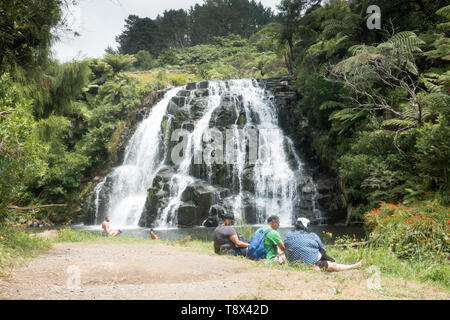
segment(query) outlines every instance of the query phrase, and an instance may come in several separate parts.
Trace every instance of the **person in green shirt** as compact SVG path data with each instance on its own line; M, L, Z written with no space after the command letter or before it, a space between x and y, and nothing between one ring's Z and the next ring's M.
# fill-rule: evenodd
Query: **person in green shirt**
M281 265L283 258L278 257L278 253L277 248L280 248L284 253L285 249L285 246L280 235L278 231L277 231L280 225L280 219L277 215L273 215L268 218L267 223L268 224L261 228L265 231L269 228L272 228L272 231L268 232L265 237L264 242L264 248L266 252L266 258L270 261L277 260Z

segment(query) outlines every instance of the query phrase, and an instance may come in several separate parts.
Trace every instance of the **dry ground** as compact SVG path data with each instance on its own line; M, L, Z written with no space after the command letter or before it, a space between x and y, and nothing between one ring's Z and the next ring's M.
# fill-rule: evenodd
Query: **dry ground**
M198 253L184 247L152 243L146 244L98 243L64 243L54 245L54 249L39 256L13 272L10 278L0 281L0 299L187 299L191 300L204 299L386 299L450 299L450 294L444 289L437 288L427 285L381 277L381 290L369 290L367 286L368 273L363 270L357 270L341 273L323 273L262 267L246 260ZM78 271L80 281L76 282Z

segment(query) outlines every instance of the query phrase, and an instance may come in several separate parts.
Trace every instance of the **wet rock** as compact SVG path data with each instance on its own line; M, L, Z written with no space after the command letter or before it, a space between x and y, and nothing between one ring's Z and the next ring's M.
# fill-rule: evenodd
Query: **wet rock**
M244 169L243 174L243 181L242 186L244 191L252 192L253 193L255 192L255 188L254 173L253 167L249 167L249 168Z
M337 189L337 179L330 177L322 177L318 179L317 180L316 184L317 186L317 190L321 193L325 193L330 192Z
M314 183L310 182L309 183L305 185L301 188L301 192L305 194L305 193L308 194L313 193L315 191L315 187Z
M192 93L188 90L180 90L176 95L176 96L183 97L189 97L191 94Z
M215 127L221 130L228 128L235 124L238 119L239 115L244 111L241 105L242 97L237 97L229 95L224 95L222 99L220 106L213 112L210 123L210 127Z
M201 89L207 89L209 86L209 81L203 81L199 83L198 84L198 88Z
M224 216L227 211L226 210L223 206L216 204L217 205L213 205L210 209L209 216L203 223L203 226L208 227L217 227L223 219Z
M161 169L160 169L156 175L153 181L153 188L155 188L162 189L164 185L170 181L174 173L174 169L171 167L165 167Z
M176 106L181 107L185 106L186 102L186 97L180 96L174 96L173 98L172 96L171 102L176 105Z
M165 207L167 204L167 200L168 192L167 192L156 187L153 187L147 190L147 197L143 212L139 221L138 225L141 227L153 227L155 222L157 218L159 209Z
M190 106L190 112L193 119L200 119L202 115L203 115L205 110L208 105L208 103L207 99L202 97L203 98L195 98L191 101Z
M190 132L193 132L195 128L195 123L192 121L186 121L182 123L181 128Z
M177 212L177 216L178 226L183 227L189 227L201 225L202 223L205 219L205 217L200 217L198 207L193 201L183 203L178 209Z
M186 90L195 90L196 88L197 83L195 82L191 82L190 84L189 82L186 86Z
M83 215L82 220L86 225L92 225L101 223L107 215L109 199L110 192L112 188L113 181L111 175L108 175L105 182L101 188L98 194L98 200L97 197L97 193L95 189L101 182L97 183L93 188L89 200L85 204L82 209L81 214Z
M205 97L209 96L209 90L207 89L198 89L200 90L196 90L194 93L196 97Z

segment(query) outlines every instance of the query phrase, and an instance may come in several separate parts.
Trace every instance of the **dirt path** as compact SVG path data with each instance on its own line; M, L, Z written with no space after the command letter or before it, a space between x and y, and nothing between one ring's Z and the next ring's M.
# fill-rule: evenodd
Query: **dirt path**
M0 282L0 299L191 299L347 299L450 299L448 291L424 285L382 278L382 289L377 291L367 289L367 279L369 275L363 271L352 271L338 274L316 273L301 271L278 270L272 268L256 267L253 263L242 260L196 253L184 248L161 244L73 243L55 244L54 249L41 255L15 271L10 279ZM79 288L76 281L78 271L80 275Z

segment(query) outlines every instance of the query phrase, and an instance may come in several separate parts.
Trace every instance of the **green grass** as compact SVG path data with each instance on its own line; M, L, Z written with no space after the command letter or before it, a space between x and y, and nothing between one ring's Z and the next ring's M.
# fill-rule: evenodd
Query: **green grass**
M72 243L81 242L85 243L98 242L103 242L132 243L149 243L148 240L138 238L121 236L113 237L108 237L102 236L101 232L76 231L70 228L65 228L58 230L58 238L54 240L54 242L63 243Z
M379 268L382 277L391 276L399 279L410 280L433 285L437 285L446 289L450 289L449 283L450 275L450 271L447 264L434 264L426 260L422 261L414 260L399 259L395 254L383 248L370 248L362 246L355 248L351 248L343 249L330 246L327 251L328 255L334 258L338 263L347 264L352 264L364 258L366 266L375 266Z
M35 256L42 252L51 248L51 242L40 238L30 237L26 230L13 228L6 226L0 225L0 278L3 277L8 276L11 270L12 269L22 264L27 259Z
M368 277L373 274L367 271L368 266L377 266L381 273L381 277L393 277L398 279L409 280L450 289L448 281L450 276L450 271L447 265L430 265L429 263L412 260L401 260L392 253L382 248L369 248L361 246L357 248L348 248L344 249L331 246L327 246L327 253L339 263L344 264L351 264L355 263L361 259L364 259L366 265L361 269ZM260 267L288 271L299 271L317 273L310 266L303 264L296 264L280 265L276 263L254 262L242 257L238 257L228 256L229 259L243 260L255 267ZM165 242L170 245L182 246L203 254L214 255L213 246L212 242L193 240Z

